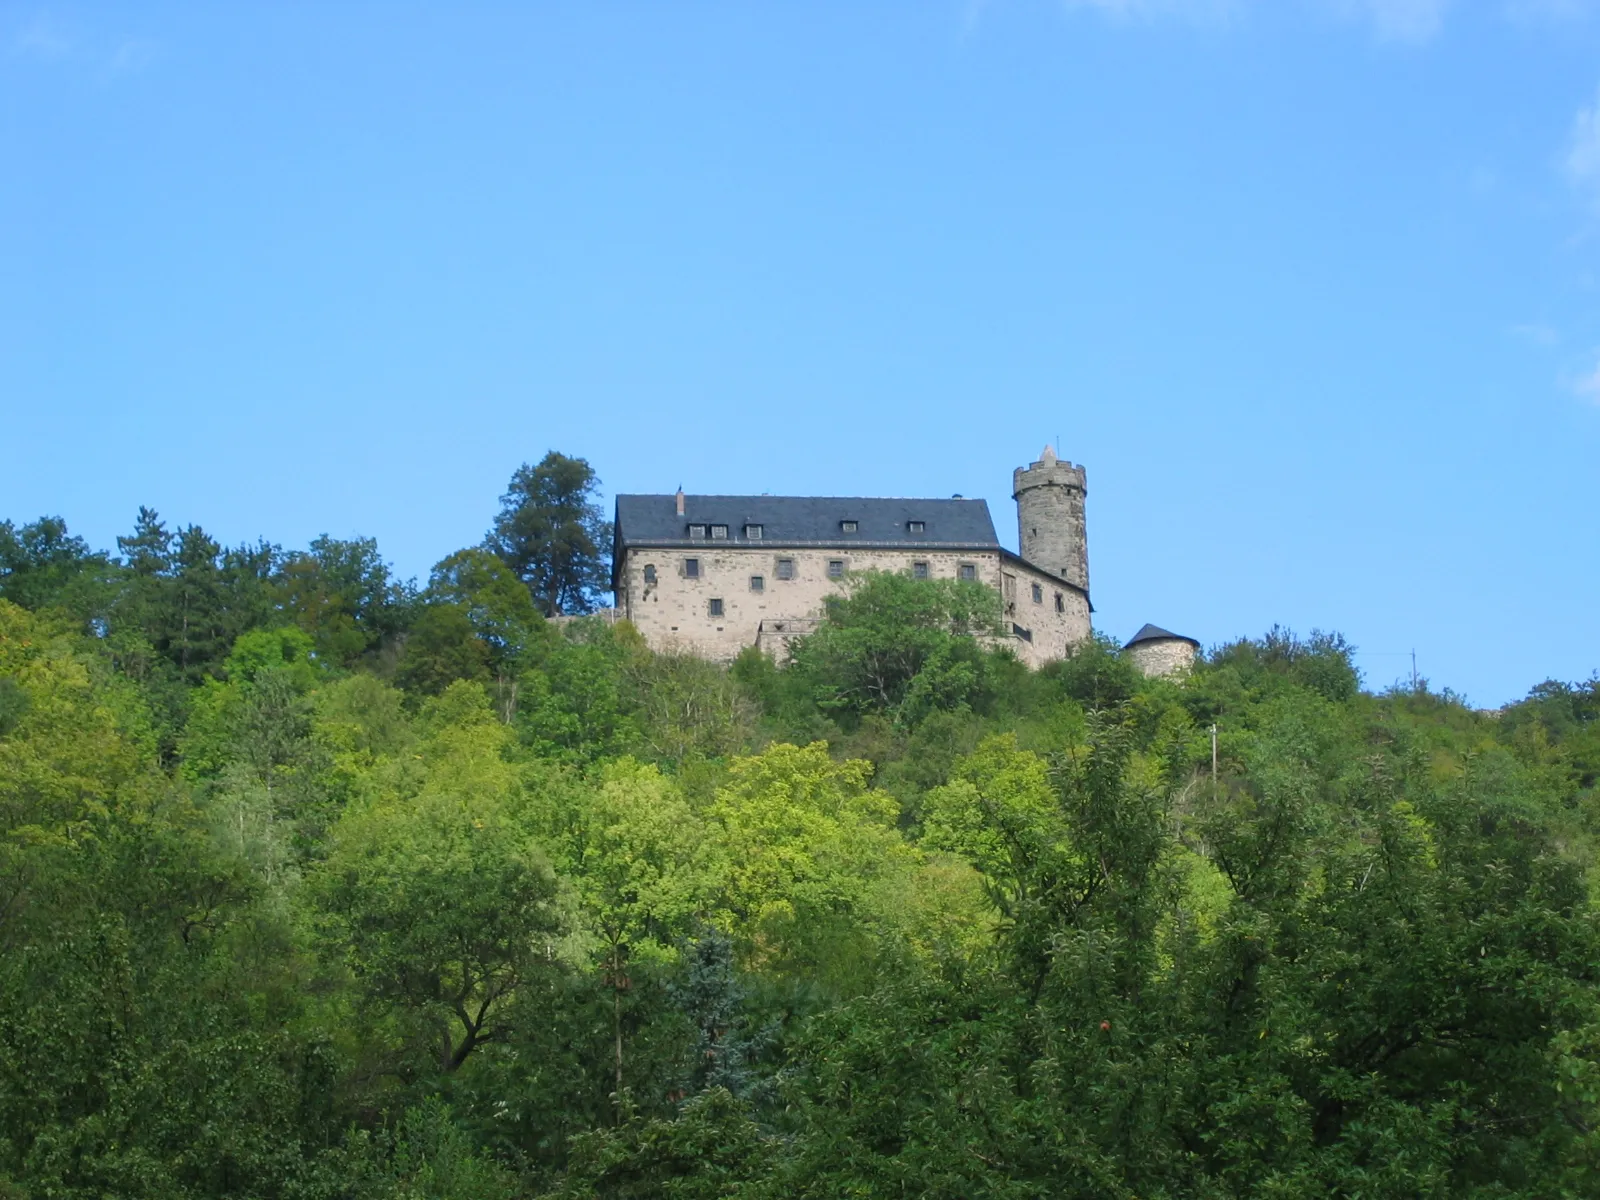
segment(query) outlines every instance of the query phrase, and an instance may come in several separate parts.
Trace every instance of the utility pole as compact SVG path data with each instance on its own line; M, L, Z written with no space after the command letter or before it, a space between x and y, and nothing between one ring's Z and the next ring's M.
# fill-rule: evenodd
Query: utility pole
M1213 800L1216 801L1218 790L1218 726L1213 722L1210 727L1212 764Z
M1411 649L1412 679L1412 688L1414 694L1417 690L1418 680L1415 649Z

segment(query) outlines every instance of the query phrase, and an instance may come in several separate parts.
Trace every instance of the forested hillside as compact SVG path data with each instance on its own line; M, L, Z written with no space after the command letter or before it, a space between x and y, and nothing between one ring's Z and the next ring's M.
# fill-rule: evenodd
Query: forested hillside
M629 626L583 615L603 586L605 533L587 464L555 455L519 472L485 543L445 556L423 586L396 580L371 541L227 547L144 509L114 554L88 548L56 520L0 524L0 1197L452 1197L871 1197L1592 1196L1600 1193L1600 682L1543 684L1496 716L1427 689L1364 692L1340 637L1274 632L1211 650L1185 681L1144 680L1103 641L1035 674L981 640L994 600L981 586L863 575L782 669L751 650L729 669L648 650Z

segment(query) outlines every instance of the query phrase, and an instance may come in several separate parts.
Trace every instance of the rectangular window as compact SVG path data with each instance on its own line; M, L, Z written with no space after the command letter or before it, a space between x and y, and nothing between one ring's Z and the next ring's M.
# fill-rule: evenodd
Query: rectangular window
M748 540L761 540L763 536L763 527L759 524L747 524L745 527L745 535Z
M715 524L710 526L710 536L714 539L726 539L728 535L728 526L723 524Z
M1032 599L1035 604L1042 604L1043 598L1043 593L1042 586L1037 583L1033 583L1031 587Z
M959 566L959 578L964 581L975 581L976 577L976 569L974 564L964 563Z
M749 587L752 592L762 592L764 589L764 577L760 575L751 575L749 582Z
M836 579L843 578L845 565L843 560L829 560L827 571L829 578Z
M907 523L908 532L914 534L921 534L925 532L925 522L913 520Z
M915 579L924 580L929 579L929 563L920 561L912 563L912 574Z
M1064 613L1065 609L1064 598L1062 594L1058 592L1055 595L1055 609L1057 613Z
M709 615L714 618L721 618L724 614L723 600L720 598L711 598L708 603L709 607Z
M657 574L656 567L652 564L647 564L643 570L643 578L646 585L654 585L657 581Z
M689 558L684 560L684 573L686 577L691 579L700 577L700 561L696 558Z
M706 535L706 526L703 524L691 524L688 528L690 538L704 538Z
M795 576L795 567L794 560L789 558L781 558L776 561L776 570L777 578L781 580L792 580Z
M840 522L841 532L846 533L856 533L858 530L858 522L854 520L843 520Z

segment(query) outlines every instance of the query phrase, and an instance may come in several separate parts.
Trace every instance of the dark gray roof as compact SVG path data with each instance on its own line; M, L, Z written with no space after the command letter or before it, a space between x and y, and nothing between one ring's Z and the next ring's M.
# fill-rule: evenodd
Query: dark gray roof
M1179 635L1147 622L1124 647L1124 650L1142 642L1169 640L1174 640L1187 642L1199 649L1199 642L1192 638L1183 635Z
M956 497L948 499L685 495L685 515L676 515L676 495L619 494L616 498L613 569L620 570L623 548L651 546L673 547L711 544L710 538L690 539L689 524L726 524L729 534L726 544L771 546L904 548L920 545L949 550L998 550L1003 556L1055 578L1053 574L999 545L986 501ZM745 525L763 526L759 543L746 538ZM857 521L857 533L843 533L841 521ZM922 521L925 529L921 534L908 531L911 521ZM1083 591L1071 582L1056 580L1063 586Z
M730 544L750 544L745 535L746 524L762 526L761 545L828 546L866 545L900 547L917 544L946 548L999 549L999 545L986 502L980 499L920 499L686 495L684 516L677 515L675 495L617 495L616 500L616 546L700 544L706 539L689 539L689 524L727 524ZM848 520L857 522L856 533L843 533L841 523ZM924 533L910 533L908 522L922 521Z
M1013 551L1002 547L1000 553L1003 560L1015 563L1048 577L1055 586L1062 587L1082 593L1087 599L1089 594L1087 590L1044 567L1030 561ZM1091 613L1096 611L1091 601L1090 606Z

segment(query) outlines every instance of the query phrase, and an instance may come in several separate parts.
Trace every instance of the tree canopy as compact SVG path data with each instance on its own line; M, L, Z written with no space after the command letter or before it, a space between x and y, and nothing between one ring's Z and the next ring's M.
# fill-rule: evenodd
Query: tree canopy
M594 610L600 594L609 591L611 526L595 499L600 481L587 461L551 451L536 465L523 464L513 475L486 543L528 587L540 612L546 616L581 614Z
M650 650L625 622L544 619L583 603L490 544L446 554L422 588L396 578L369 539L232 546L143 508L115 554L90 548L55 518L0 524L0 1196L510 1200L514 1197L1587 1197L1600 1187L1600 679L1537 683L1523 702L1486 714L1429 687L1366 691L1342 637L1277 629L1206 651L1186 677L1147 680L1105 639L1035 672L998 647L992 592L880 573L855 577L785 664L749 651L730 667Z

